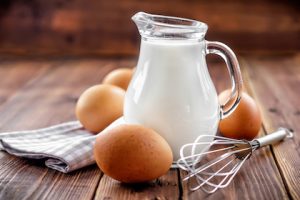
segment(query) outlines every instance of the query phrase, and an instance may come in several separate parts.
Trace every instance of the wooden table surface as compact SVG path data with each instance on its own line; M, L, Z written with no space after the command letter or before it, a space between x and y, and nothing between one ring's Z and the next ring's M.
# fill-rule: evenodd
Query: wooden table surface
M281 126L295 129L294 139L259 150L249 159L229 186L211 195L206 194L200 190L195 192L189 192L186 184L180 181L185 172L177 169L171 170L166 174L153 182L132 186L125 185L113 180L105 175L94 165L85 168L68 174L64 174L47 168L38 161L19 158L0 151L0 199L132 199L199 199L203 198L212 199L300 199L300 54L280 56L251 56L240 58L243 76L247 90L257 101L263 115L263 125L259 135L268 134ZM120 67L134 67L136 59L98 59L92 58L72 59L68 58L50 59L24 59L0 58L0 132L9 131L40 128L75 119L74 108L78 97L88 87L101 82L102 78L111 70ZM222 63L209 61L209 70L219 92L229 86L229 79L225 65ZM208 58L213 61L216 58Z

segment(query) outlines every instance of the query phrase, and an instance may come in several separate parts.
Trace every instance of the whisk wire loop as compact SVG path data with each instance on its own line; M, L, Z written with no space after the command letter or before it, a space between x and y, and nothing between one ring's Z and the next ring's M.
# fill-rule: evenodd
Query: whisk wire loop
M227 138L219 136L201 135L196 139L194 143L184 144L180 150L180 154L181 158L177 162L178 167L188 172L186 176L181 180L188 181L189 188L192 192L201 188L201 189L208 193L212 193L221 188L228 186L244 163L251 155L253 151L260 146L255 143L251 143L247 141ZM200 161L205 157L206 157L220 153L224 153L201 165L200 166ZM193 176L196 181L196 184L192 185L192 180ZM215 169L217 165L222 166L215 170L210 169ZM223 162L223 165L218 164ZM213 180L217 179L217 181Z
M196 179L199 185L198 185L195 187L190 187L190 188L192 191L197 190L205 184L212 186L217 186L213 183L209 182L209 180L211 180L216 175L230 164L234 161L232 160L230 161L220 169L216 172L211 174L210 177L209 177L206 179L202 178L199 174L196 174L197 178L198 179ZM201 180L202 182L199 181Z
M183 177L183 181L184 181L194 176L198 173L200 173L210 167L218 163L235 154L246 150L249 150L249 148L245 148L243 149L236 150L234 151L228 152L206 163L200 167L199 168L195 168L195 165L192 165L192 167L186 166L185 167L189 169L190 169L191 172L184 178ZM207 154L207 152L203 153L201 154ZM227 149L229 148L225 148L222 150ZM208 152L211 153L213 152ZM231 147L230 149L232 149Z
M227 187L236 175L247 159L249 159L254 151L264 146L266 146L282 140L285 138L292 138L293 134L291 130L284 128L280 128L278 131L260 138L250 141L233 139L219 136L207 135L201 135L192 143L184 145L180 150L180 155L181 157L177 162L178 167L188 172L186 176L181 180L188 181L189 189L192 191L200 189L208 193L212 193L221 188ZM202 160L206 161L204 164Z

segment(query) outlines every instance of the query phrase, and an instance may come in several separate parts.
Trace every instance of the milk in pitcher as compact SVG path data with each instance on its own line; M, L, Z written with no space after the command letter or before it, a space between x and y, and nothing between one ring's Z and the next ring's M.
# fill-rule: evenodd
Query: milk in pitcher
M181 146L194 140L201 134L215 134L218 126L219 116L219 106L216 92L208 73L206 66L204 47L205 43L197 41L184 42L180 41L175 42L173 41L142 40L139 59L136 71L126 94L124 114L125 120L131 123L138 123L153 129L166 139L172 148L174 159L179 159L179 150Z

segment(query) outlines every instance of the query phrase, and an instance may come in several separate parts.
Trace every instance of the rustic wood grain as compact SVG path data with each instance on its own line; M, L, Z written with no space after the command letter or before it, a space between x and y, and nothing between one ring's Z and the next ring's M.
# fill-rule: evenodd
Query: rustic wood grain
M55 65L55 62L46 62L46 63L26 61L10 61L2 58L0 61L0 86L1 84L0 91L0 105L4 103L7 100L17 91L26 85L29 81L33 81L34 77L38 76L44 73L46 73L47 70L50 66ZM27 67L22 67L25 66Z
M275 161L269 148L265 148L258 151L254 153L250 159L246 161L246 162L232 182L227 188L219 190L210 196L201 190L193 192L188 191L188 183L186 182L182 183L183 191L183 198L186 199L238 199L277 199L279 200L284 199L288 199L288 195L285 190L284 185ZM219 92L226 89L230 86L228 73L226 69L225 64L219 63L210 63L209 66L211 76L214 81L216 87ZM246 85L252 80L246 79L244 81ZM182 171L179 176L184 177L186 173ZM261 130L260 136L265 133Z
M167 174L150 183L131 185L123 184L112 179L105 175L103 177L100 182L95 198L96 199L131 199L133 200L146 199L150 200L155 199L179 199L178 176L177 171L176 169L170 170Z
M46 1L41 0L25 1L6 1L0 1L0 52L4 53L27 54L35 54L42 55L47 54L104 55L136 55L138 51L139 35L131 19L132 15L139 11L144 11L152 13L185 17L199 20L207 23L210 27L206 38L212 40L218 40L226 43L239 52L260 51L296 51L300 49L299 40L300 29L299 12L299 4L296 0L284 1L274 0L276 1L261 0L251 1L251 4L236 0L226 1L226 5L221 0L207 1L185 1L181 0L153 1L148 0L144 1L129 0L125 1L116 0L108 1L94 1L75 0L71 1L59 0Z
M264 116L264 127L266 132L270 133L280 127L285 127L293 129L295 131L294 138L278 144L272 145L272 150L287 189L292 199L300 199L300 189L299 185L300 181L300 153L299 149L300 143L300 139L299 135L300 129L299 121L300 117L300 69L300 54L284 58L265 58L263 57L255 59L247 60L248 66L246 72L252 81L251 81L255 97L259 103Z
M0 181L0 199L73 199L91 199L93 196L95 188L100 177L101 173L95 165L85 168L85 169L68 174L64 174L44 167L41 163L30 160L21 159L1 152L0 155L1 164Z
M98 61L94 60L80 61L79 60L62 62L59 66L53 66L46 74L38 75L34 77L3 104L0 108L0 119L1 131L7 131L38 128L47 126L69 120L74 120L74 107L77 99L83 90L92 85L99 83L104 75L114 67L107 61ZM50 170L43 166L41 162L17 158L0 151L0 199L91 199L93 196L101 175L101 173L95 165L69 174L63 174L54 170ZM25 64L23 67L28 68Z

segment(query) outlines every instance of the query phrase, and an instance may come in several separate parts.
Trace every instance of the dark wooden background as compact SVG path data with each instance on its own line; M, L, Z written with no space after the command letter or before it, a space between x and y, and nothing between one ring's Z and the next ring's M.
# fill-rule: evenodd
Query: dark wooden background
M249 1L237 0L164 0L125 0L53 0L49 1L41 0L0 0L0 54L37 55L98 55L113 56L136 55L138 51L139 41L138 33L130 18L135 12L144 11L152 13L178 16L196 19L208 23L209 29L206 39L222 41L232 47L237 53L244 54L256 52L288 53L300 51L300 0L253 0Z

